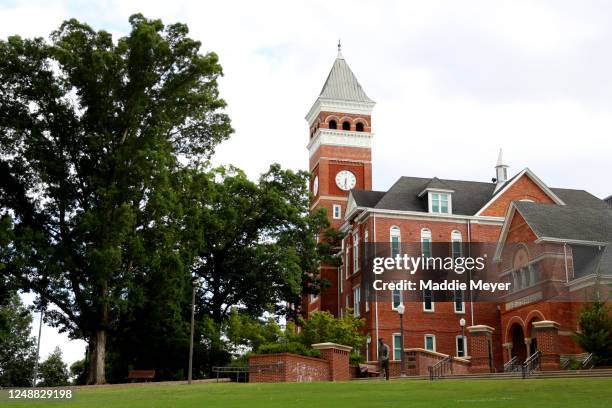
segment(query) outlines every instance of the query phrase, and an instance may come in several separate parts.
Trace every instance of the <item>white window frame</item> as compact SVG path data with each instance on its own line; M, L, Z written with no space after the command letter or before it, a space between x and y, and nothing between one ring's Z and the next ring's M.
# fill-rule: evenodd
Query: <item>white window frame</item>
M457 335L455 337L455 342L456 354L455 354L457 357L464 358L468 356L468 350L467 346L468 340L467 336ZM463 348L463 356L460 356L459 353L458 340L462 338Z
M453 309L456 314L465 314L465 293L462 293L464 292L460 290L458 291L454 291L453 294ZM455 299L455 293L457 292L461 292L462 294L461 310L457 310L457 303Z
M428 239L427 245L428 245L429 252L428 256L432 257L432 234L430 229L426 228L422 228L421 231L421 255L425 255L424 245L425 241L423 240Z
M396 311L400 304L401 305L403 302L403 294L401 290L396 289L391 291L392 296L391 303L391 309L394 311ZM394 297L394 293L396 293L396 291L399 295L399 302L397 306L395 306Z
M390 229L390 249L390 256L393 257L398 254L401 254L401 231L399 227L394 225ZM397 238L397 254L394 254L393 252L394 238Z
M360 303L361 293L360 289L361 289L359 285L355 286L352 290L353 292L353 315L357 317L360 316Z
M351 266L349 262L350 258L350 253L348 243L347 244L345 248L345 279L348 279L350 275L350 266Z
M452 196L451 192L447 191L437 190L428 191L429 213L447 215L452 214ZM447 212L442 212L442 196L445 196L447 199ZM438 211L434 211L434 200L434 195L437 195Z
M364 289L364 297L365 311L366 313L369 312L370 308L369 301L369 286L366 285Z
M425 295L425 288L422 293L423 293L423 302L422 300L423 307L423 311L426 312L435 312L435 306L434 295L434 291L432 290L430 290L431 296L431 308L427 308L426 306Z
M339 267L339 290L342 295L343 292L343 282L344 278L343 273L344 268L346 268L346 264L345 262L343 266L342 263ZM341 241L341 257L343 252L344 253L345 244L345 240L343 238Z
M457 257L461 257L463 249L462 248L462 236L461 232L457 230L453 230L451 233L451 256L453 259ZM459 251L457 255L455 252L455 246L454 244L458 242L459 244Z
M391 349L392 355L392 361L401 361L401 351L402 353L401 346L401 333L393 333L392 336L392 351ZM400 358L398 359L396 359L395 352L396 351L395 342L396 337L399 338L400 346L399 351L400 349Z
M424 337L424 349L427 350L431 351L436 352L436 336L432 334L425 334ZM432 345L433 343L433 350L429 350L427 347L427 341L428 337L431 337L433 340Z
M333 219L341 219L341 205L339 204L333 204L332 209L332 213Z
M371 361L370 359L371 355L370 352L371 354L370 346L371 348L371 337L368 335L366 338L366 362Z
M358 231L357 231L353 233L353 274L357 273L359 270L359 235Z

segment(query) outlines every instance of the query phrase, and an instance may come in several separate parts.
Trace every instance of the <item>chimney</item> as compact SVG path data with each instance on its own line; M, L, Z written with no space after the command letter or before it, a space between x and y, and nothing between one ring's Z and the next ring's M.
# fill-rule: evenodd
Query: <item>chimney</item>
M499 152L497 163L495 167L496 171L496 180L495 193L505 184L508 179L508 165L504 164L503 160L503 156L502 149L500 149Z

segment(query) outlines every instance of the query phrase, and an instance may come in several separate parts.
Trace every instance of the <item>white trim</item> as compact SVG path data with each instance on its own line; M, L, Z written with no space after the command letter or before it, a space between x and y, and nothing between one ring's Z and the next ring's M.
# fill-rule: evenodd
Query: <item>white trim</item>
M375 105L375 102L342 101L318 97L315 101L305 117L310 127L311 127L320 112L326 112L342 114L345 113L370 116Z
M424 334L424 349L429 351L433 351L436 352L436 336L433 334ZM433 350L428 349L427 346L427 338L430 337L433 339Z
M352 235L352 249L353 263L352 274L353 274L357 273L360 269L359 258L359 232L357 229Z
M451 194L455 192L455 190L446 189L432 188L426 188L420 192L417 196L418 198L422 197L425 193L430 192L435 192L446 193Z
M307 146L309 153L309 158L314 155L321 145L336 146L341 146L359 148L371 149L373 133L367 132L361 132L341 130L325 129L320 128L310 140Z
M538 237L534 242L537 244L544 242L557 243L563 243L580 245L597 246L607 246L608 244L607 242L580 240L567 239L548 237Z
M315 208L319 205L322 200L335 201L347 201L347 197L339 196L319 196L310 206L310 210L314 209Z
M439 192L431 189L428 193L428 207L429 213L434 214L448 215L452 214L452 194L447 192ZM438 194L438 211L433 211L433 194ZM447 212L442 212L442 197L446 195L447 201Z
M606 275L590 274L579 278L571 280L571 281L565 285L568 287L570 292L571 292L589 287L599 283L608 285L612 285L612 275Z
M332 204L332 215L333 219L340 219L342 218L341 213L342 215L342 209L341 204ZM336 211L337 209L337 213L336 215Z
M402 348L401 341L401 336L402 334L398 332L394 333L392 333L392 357L394 357L390 360L395 361L401 361L401 355L403 347ZM399 337L400 345L400 349L399 347L400 353L400 359L396 359L395 356L395 349L396 351L395 344L395 338L398 337Z
M389 230L389 234L390 254L391 257L394 257L393 250L393 238L397 238L399 240L397 241L398 247L398 253L396 254L401 254L401 231L400 227L396 225L392 225Z
M464 358L469 355L467 346L468 340L467 336L463 336L460 334L455 336L455 352L456 350L455 356L459 357L460 358ZM462 339L463 347L463 356L459 356L458 339Z
M432 297L431 303L431 307L430 309L426 308L425 293L426 288L423 291L423 299L422 304L423 308L423 312L431 313L435 312L435 306L434 295L434 291L432 290L430 290L431 294L431 299Z
M543 190L545 194L549 196L556 204L561 205L565 205L565 203L541 180L528 168L526 168L515 176L511 182L509 183L498 192L495 192L493 197L474 215L479 216L494 202L499 198L513 185L524 175L526 175L539 187Z
M360 316L361 294L361 288L359 284L352 288L353 300L353 314L356 318ZM356 290L358 295L359 296L355 296Z
M392 290L391 293L391 310L396 311L397 311L397 307L399 307L399 305L403 304L403 293L402 291L398 289L399 290ZM399 302L398 306L394 306L394 292L398 292L399 294Z
M464 314L466 313L465 302L465 294L462 292L464 291L459 290L462 294L462 303L461 301L462 306L461 310L458 311L456 308L457 301L456 303L455 298L455 294L457 291L454 291L453 294L453 309L455 314Z

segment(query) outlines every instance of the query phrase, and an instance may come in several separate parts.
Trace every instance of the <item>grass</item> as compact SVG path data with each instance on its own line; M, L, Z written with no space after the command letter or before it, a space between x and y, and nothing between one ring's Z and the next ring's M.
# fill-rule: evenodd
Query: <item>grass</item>
M136 408L141 407L247 407L251 408L264 407L336 408L381 407L425 407L429 408L448 407L518 407L527 408L547 407L612 407L612 378L596 379L571 379L501 380L451 380L433 382L408 380L402 381L361 381L333 383L238 384L233 383L180 385L148 385L133 387L113 387L76 389L74 399L67 401L38 400L7 401L6 391L0 398L0 407L50 407L57 406L73 408L84 407Z

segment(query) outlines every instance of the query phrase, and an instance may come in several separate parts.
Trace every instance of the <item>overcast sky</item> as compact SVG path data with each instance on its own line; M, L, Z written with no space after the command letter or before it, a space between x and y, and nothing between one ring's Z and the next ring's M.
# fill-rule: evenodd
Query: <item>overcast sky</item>
M168 22L186 22L193 37L203 42L203 50L217 52L225 73L220 86L236 133L216 150L215 164L236 164L254 178L275 161L293 169L306 169L308 130L304 117L315 100L334 61L337 41L342 40L342 53L368 95L377 102L373 115L373 173L375 189L386 189L401 175L487 181L493 177L498 148L502 148L511 174L529 166L548 186L584 189L601 198L612 194L612 61L612 3L607 1L453 1L300 1L127 1L78 1L0 0L0 39L13 34L45 37L66 18L74 17L119 36L129 31L128 16L137 12ZM82 357L83 343L68 343L50 328L43 333L42 356L59 344L70 362Z

